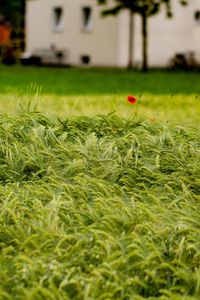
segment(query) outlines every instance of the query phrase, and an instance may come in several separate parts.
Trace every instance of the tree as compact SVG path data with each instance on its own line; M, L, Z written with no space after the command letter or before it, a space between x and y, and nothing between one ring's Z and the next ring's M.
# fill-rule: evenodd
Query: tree
M24 25L25 4L25 0L0 0L0 14L1 18L4 18L4 20L10 23L15 31L17 32L21 30L21 29Z
M15 63L17 57L19 57L20 52L24 50L25 46L24 35L24 28L25 6L25 0L0 0L0 21L1 25L5 28L9 28L9 35L8 40L6 44L0 45L0 51L1 61L6 64L11 64Z
M166 10L166 15L171 18L172 14L172 9L171 4L172 0L112 0L115 2L111 8L104 9L101 14L105 16L108 15L116 15L126 8L130 13L129 39L129 57L128 68L132 68L133 66L132 52L133 40L133 15L138 13L141 17L142 21L142 55L143 59L142 64L142 69L145 73L147 71L148 63L148 56L147 52L148 46L148 18L153 15L157 14L161 10L161 6L165 6ZM98 4L103 5L107 4L108 0L97 0ZM179 0L180 4L186 5L188 0Z

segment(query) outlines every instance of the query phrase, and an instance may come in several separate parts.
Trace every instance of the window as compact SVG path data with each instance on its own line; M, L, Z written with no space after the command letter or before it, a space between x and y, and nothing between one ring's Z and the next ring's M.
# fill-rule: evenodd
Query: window
M59 32L63 30L63 8L61 7L55 7L53 10L53 27L54 31Z
M83 31L87 32L91 32L93 27L92 12L92 11L91 7L83 7L82 10L82 27Z
M195 11L194 16L195 21L199 22L200 24L200 11Z

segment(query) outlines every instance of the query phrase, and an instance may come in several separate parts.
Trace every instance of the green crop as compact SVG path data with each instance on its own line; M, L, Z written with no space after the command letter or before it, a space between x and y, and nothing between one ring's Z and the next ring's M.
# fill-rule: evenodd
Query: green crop
M0 300L117 300L156 300L200 300L200 236L199 231L200 217L200 134L199 130L200 96L199 73L193 72L150 71L147 75L123 70L84 69L24 68L17 66L7 68L0 65L0 250ZM137 98L136 104L132 105L126 100L129 94Z
M91 116L73 116L53 118L32 109L21 109L19 114L0 115L0 300L23 299L29 300L56 299L96 300L114 299L133 300L152 299L196 300L200 298L200 236L199 232L200 216L200 179L200 137L198 129L181 125L153 122L139 115L125 118L114 113Z

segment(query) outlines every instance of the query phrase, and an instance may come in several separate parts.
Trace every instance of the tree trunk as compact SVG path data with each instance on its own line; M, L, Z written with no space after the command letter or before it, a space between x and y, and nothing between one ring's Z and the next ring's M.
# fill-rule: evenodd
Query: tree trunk
M143 72L146 72L148 67L148 57L147 53L148 41L147 22L147 16L145 11L143 15L142 13L142 43L143 45L142 50L143 54L142 69Z
M133 40L134 36L133 38L134 33L133 22L134 22L133 18L134 14L130 11L129 24L129 52L128 65L128 69L132 69L133 67Z

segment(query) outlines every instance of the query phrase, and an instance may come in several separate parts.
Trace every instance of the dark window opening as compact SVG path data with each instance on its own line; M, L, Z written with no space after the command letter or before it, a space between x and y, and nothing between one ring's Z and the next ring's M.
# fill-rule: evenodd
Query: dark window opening
M200 11L196 11L194 14L194 16L195 20L200 22Z
M82 24L83 30L87 31L91 31L92 29L92 9L89 7L83 7L82 10Z
M53 11L54 25L54 29L59 31L60 30L64 29L62 28L63 26L63 8L61 7L56 7L56 9L55 7Z

